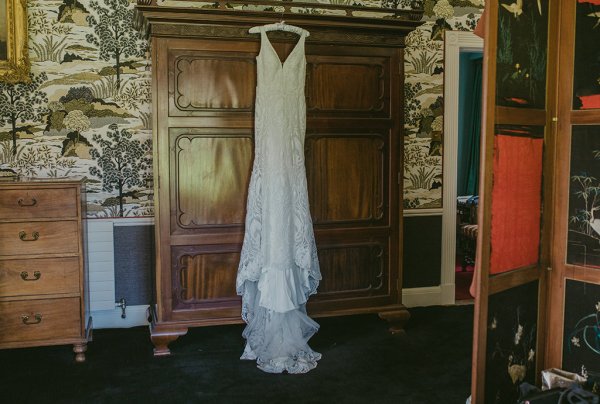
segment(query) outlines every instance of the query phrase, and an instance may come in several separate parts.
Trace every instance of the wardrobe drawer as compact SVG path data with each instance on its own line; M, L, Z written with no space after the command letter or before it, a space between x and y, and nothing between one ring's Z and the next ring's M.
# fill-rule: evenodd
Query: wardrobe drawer
M54 189L49 188L43 189L9 189L0 191L0 219L7 219L53 218L76 217L78 214L77 197L77 189L73 187L72 188Z
M80 298L60 298L58 299L20 300L0 302L0 343L20 341L26 341L43 340L55 338L75 338L81 335L80 310Z
M0 297L63 293L79 293L80 284L79 257L71 257L69 258L37 259L19 260L0 260Z
M52 253L56 254L69 253L79 253L78 232L78 221L59 221L57 222L28 222L0 223L0 255L10 255L43 254Z

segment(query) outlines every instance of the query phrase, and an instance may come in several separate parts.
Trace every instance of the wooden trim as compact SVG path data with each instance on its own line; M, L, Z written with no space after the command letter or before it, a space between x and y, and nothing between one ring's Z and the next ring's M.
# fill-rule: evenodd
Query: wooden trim
M151 37L189 37L245 39L258 36L247 33L251 26L272 23L276 20L284 19L288 24L299 25L311 32L307 43L363 45L403 47L405 35L421 24L422 10L413 12L415 19L383 18L372 18L324 14L274 13L269 12L223 9L167 7L142 5L138 4L136 11L136 26ZM283 32L274 35L286 36ZM291 7L299 7L295 4Z
M570 112L570 120L572 125L600 125L600 110L595 109L593 110L578 110ZM570 98L567 100L571 101L573 96L572 93L572 83L571 85L571 91ZM572 68L575 66L571 66Z
M491 252L491 204L493 164L496 101L496 71L498 0L489 0L486 4L485 21L482 99L482 123L480 177L479 189L480 193L478 216L479 230L477 244L475 279L476 289L474 323L472 366L472 382L471 386L472 402L477 403L483 403L485 399L485 375L489 282L489 268Z
M536 265L515 270L496 275L490 277L489 284L489 295L491 295L513 288L517 285L525 284L536 280L540 280L543 274L543 272L537 264Z
M553 180L556 170L557 136L556 130L557 100L558 89L555 83L558 83L559 65L556 61L559 57L559 48L551 45L559 43L560 31L560 8L557 2L549 2L549 21L548 48L546 82L546 110L544 158L543 175L543 192L542 199L544 207L555 207L556 191ZM547 360L546 349L548 341L548 333L541 330L548 330L549 314L549 280L551 276L554 228L556 209L542 209L542 229L540 241L540 268L539 273L540 277L538 307L538 316L536 358L536 382L541 383L541 369L547 368Z
M517 108L498 106L496 108L496 116L495 123L500 125L504 124L521 125L533 125L542 126L546 124L546 110Z
M467 50L479 51L483 50L483 40L471 32L457 31L446 31L444 35L445 45L444 70L444 125L443 148L444 152L443 161L443 181L442 248L441 285L454 287L455 283L456 235L457 162L458 158L458 122L460 53ZM446 304L454 304L455 296L442 303Z
M562 339L564 327L564 281L568 227L567 217L569 198L571 139L571 124L570 120L572 105L572 95L574 66L575 12L576 2L560 2L559 19L559 31L558 48L562 51L556 55L556 65L561 67L556 76L557 89L555 105L558 119L553 125L553 130L556 134L555 139L555 154L554 187L556 191L554 197L554 231L552 237L551 268L547 296L549 303L547 313L547 330L544 367L562 367Z

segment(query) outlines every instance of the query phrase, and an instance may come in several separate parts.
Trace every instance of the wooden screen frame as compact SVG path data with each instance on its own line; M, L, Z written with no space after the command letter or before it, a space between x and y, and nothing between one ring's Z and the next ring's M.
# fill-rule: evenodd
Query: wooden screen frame
M561 51L558 55L556 65L561 65L561 70L557 76L557 118L556 165L555 176L556 200L554 206L554 233L552 241L552 270L550 274L548 318L548 336L546 350L546 367L561 367L563 362L565 295L565 288L567 279L591 283L600 284L600 270L567 263L568 213L569 206L571 145L572 139L572 129L574 125L600 125L600 109L578 110L573 110L573 89L574 83L576 12L577 2L568 2L561 2L560 13L560 38L559 47Z
M523 109L496 105L496 62L499 0L488 0L484 16L485 36L483 70L482 130L481 149L479 216L479 235L477 243L475 282L476 287L471 385L472 403L484 403L485 396L487 332L489 296L534 281L538 280L538 315L537 330L546 330L547 296L547 279L549 270L553 222L552 209L554 202L554 183L548 179L553 178L554 168L554 156L556 152L556 83L559 64L553 62L557 60L558 48L551 45L558 42L559 28L558 30L559 11L557 2L548 1L548 46L546 80L546 109ZM490 276L491 240L491 222L492 217L491 200L493 179L494 145L495 127L500 124L545 126L542 184L542 203L544 207L541 221L540 252L538 264ZM541 370L545 365L546 338L544 333L537 332L536 369Z

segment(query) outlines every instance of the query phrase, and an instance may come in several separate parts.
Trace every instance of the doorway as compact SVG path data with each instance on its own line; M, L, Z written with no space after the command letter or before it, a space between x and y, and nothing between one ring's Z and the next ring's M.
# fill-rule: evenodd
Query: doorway
M478 144L473 144L473 127L479 128L479 124L474 121L473 110L477 108L473 91L476 80L477 63L481 63L481 56L483 48L483 40L471 32L455 31L445 31L445 68L444 93L445 105L444 138L443 183L442 266L442 283L451 283L454 291L452 302L471 300L468 290L473 274L473 265L475 248L476 228L470 227L472 234L461 234L468 229L463 227L476 221L476 187L478 179L466 175L478 173L478 154L473 151L479 148ZM482 98L479 94L479 107Z

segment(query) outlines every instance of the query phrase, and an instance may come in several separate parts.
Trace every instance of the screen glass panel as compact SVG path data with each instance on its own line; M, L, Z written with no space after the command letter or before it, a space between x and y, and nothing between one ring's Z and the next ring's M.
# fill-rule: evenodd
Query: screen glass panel
M567 263L582 266L600 268L600 125L577 125L572 127L569 196L567 251Z
M485 396L485 403L515 403L519 395L519 385L524 382L535 384L535 371L538 303L538 282L536 281L509 289L493 295L489 296L487 333Z
M577 373L585 371L600 373L600 341L597 337L600 333L600 285L567 279L565 291L564 329L563 346L563 364L562 369Z
M533 265L538 262L539 256L542 184L543 148L543 127L497 125L494 140L493 182L491 204L491 245L490 274L497 274Z
M497 50L496 65L497 69L496 76L497 105L511 107L544 109L545 105L547 50L548 28L548 0L502 0L499 1Z
M576 7L575 55L574 58L573 109L577 110L586 109L595 109L600 108L600 46L597 45L600 43L600 1L596 0L578 0Z

